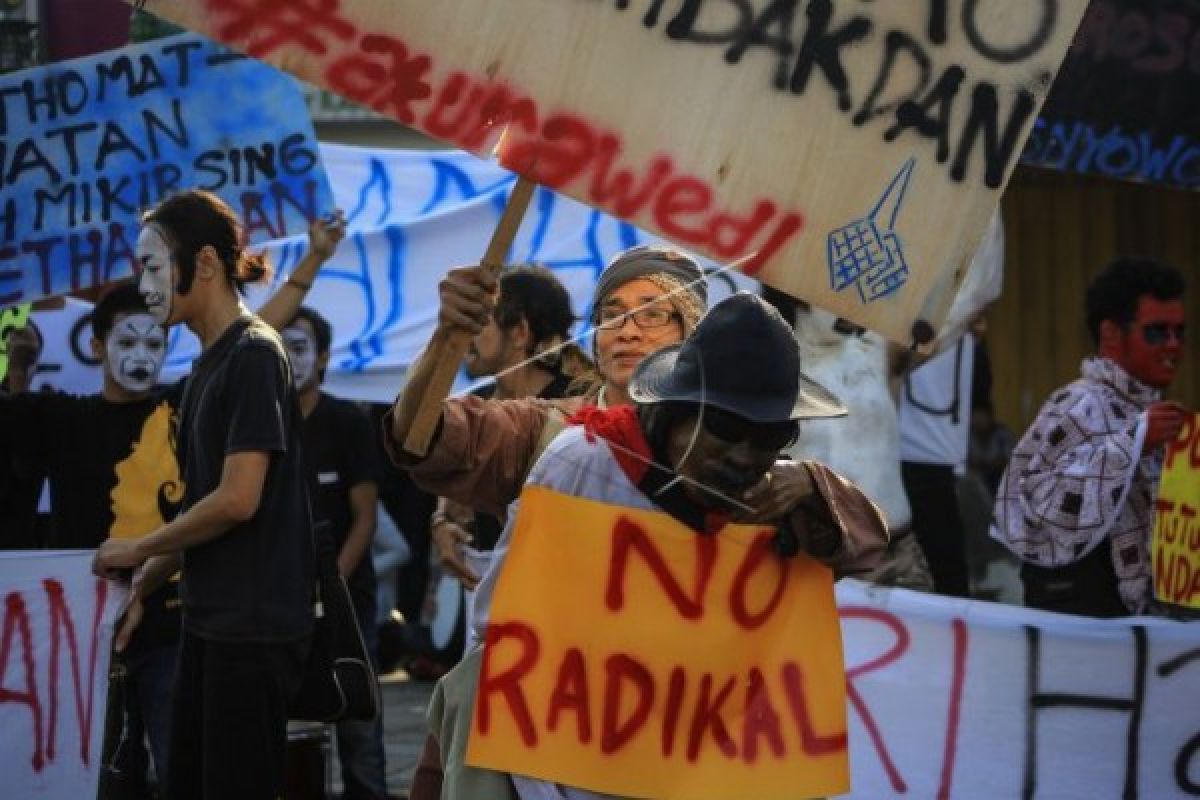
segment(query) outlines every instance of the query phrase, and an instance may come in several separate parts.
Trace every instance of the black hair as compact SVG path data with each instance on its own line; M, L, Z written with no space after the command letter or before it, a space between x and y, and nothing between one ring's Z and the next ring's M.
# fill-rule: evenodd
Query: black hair
M332 344L332 326L324 316L311 307L303 306L298 309L293 317L283 328L291 327L301 320L306 320L312 327L316 345L316 354L318 358L330 352ZM318 381L323 384L325 377L325 371L323 367L318 374Z
M91 314L91 326L93 337L98 340L103 341L112 329L119 314L148 313L148 309L136 284L131 281L121 281L110 288L100 297Z
M1146 257L1122 256L1109 263L1093 280L1087 289L1085 309L1088 331L1095 345L1099 344L1101 323L1107 320L1112 321L1124 328L1135 318L1140 298L1149 295L1160 301L1181 299L1185 290L1185 280L1180 272L1168 264Z
M533 342L530 355L536 352L538 344L557 339L566 340L576 319L572 311L568 292L555 274L548 268L538 265L523 265L501 271L499 299L493 313L496 324L503 329L509 328L525 320L529 327Z
M307 320L312 327L316 342L318 356L329 352L332 345L332 327L328 320L317 311L310 307L304 306L299 308L291 320L284 327L291 327L301 320Z
M204 190L189 190L171 195L142 216L142 225L154 225L162 234L170 247L174 263L178 266L180 275L176 291L185 295L193 285L197 255L204 247L211 246L223 266L226 280L241 293L246 284L262 281L269 275L269 267L264 255L245 253L243 228L234 210L218 196Z
M569 294L553 271L541 265L523 265L505 268L501 273L499 299L492 317L501 329L510 328L524 320L529 327L532 341L527 356L538 356L537 365L548 371L573 377L591 374L595 366L578 345L569 342L570 330L576 319L572 311Z

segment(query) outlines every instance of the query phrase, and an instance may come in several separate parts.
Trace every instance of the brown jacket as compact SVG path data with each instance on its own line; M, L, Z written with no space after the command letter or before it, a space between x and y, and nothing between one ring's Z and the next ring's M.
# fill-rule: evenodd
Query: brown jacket
M581 397L552 401L531 399L487 400L473 396L461 396L445 401L441 426L427 456L419 461L404 453L391 436L391 411L383 420L385 445L394 462L408 470L420 488L471 508L503 517L509 504L517 498L529 472L544 447L565 426L565 418L585 404ZM887 545L886 527L878 508L854 485L820 463L805 462L820 499L798 503L791 520L795 529L816 539L832 520L842 543L822 559L834 569L837 577L861 575L876 567Z

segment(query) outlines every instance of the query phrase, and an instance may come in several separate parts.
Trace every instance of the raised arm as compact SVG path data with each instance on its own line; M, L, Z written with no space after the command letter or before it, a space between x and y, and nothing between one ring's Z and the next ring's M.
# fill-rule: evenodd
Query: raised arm
M470 396L450 398L444 402L441 426L425 458L417 460L403 452L400 439L393 438L395 408L384 417L385 446L394 462L409 471L415 483L424 490L481 512L503 516L508 505L519 493L544 437L561 429L562 409L578 402L553 403L529 398L499 401Z
M338 210L331 217L314 220L309 229L309 248L287 279L256 313L276 330L282 330L295 316L312 286L320 267L331 258L345 234L346 222L342 211Z
M460 267L451 270L439 284L439 310L436 327L428 344L409 371L405 385L388 416L389 440L395 443L392 454L399 465L404 467L420 459L403 451L403 445L429 387L438 363L434 354L438 349L434 345L460 335L476 336L486 325L495 306L498 280L490 271L481 267Z

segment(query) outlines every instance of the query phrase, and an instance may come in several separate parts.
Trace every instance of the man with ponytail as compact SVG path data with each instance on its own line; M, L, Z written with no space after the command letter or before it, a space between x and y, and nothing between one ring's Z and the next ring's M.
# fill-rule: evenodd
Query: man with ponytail
M265 260L245 252L242 228L233 210L214 194L188 190L165 200L145 215L136 253L141 293L151 316L162 326L184 323L200 339L202 350L184 387L176 443L185 490L180 514L148 535L133 540L110 538L97 550L96 573L111 577L135 567L133 601L124 627L137 625L142 599L180 568L183 629L176 674L166 796L173 798L277 798L283 793L288 703L300 682L312 627L311 593L313 570L312 527L306 478L300 450L300 413L287 354L278 332L242 304L243 287L268 275Z

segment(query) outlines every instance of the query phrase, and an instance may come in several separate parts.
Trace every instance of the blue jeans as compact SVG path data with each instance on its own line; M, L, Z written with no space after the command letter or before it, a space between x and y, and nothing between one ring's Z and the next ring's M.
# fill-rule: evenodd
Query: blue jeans
M125 658L129 674L129 691L126 696L127 709L131 719L140 721L148 740L158 784L164 787L168 761L167 757L171 720L172 689L177 661L178 644L168 644L142 648L131 647Z
M385 757L383 739L382 706L378 715L371 721L346 720L336 723L336 734L338 755L341 766L345 800L383 800L387 799ZM374 595L352 589L351 594L355 612L361 628L366 648L374 668L378 671L378 628L375 622L375 600Z

